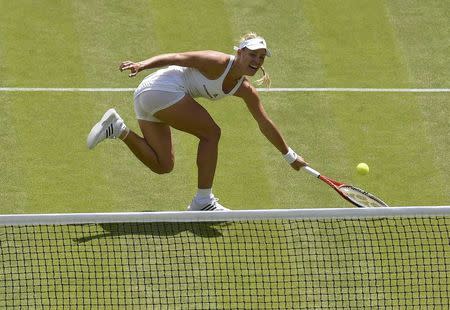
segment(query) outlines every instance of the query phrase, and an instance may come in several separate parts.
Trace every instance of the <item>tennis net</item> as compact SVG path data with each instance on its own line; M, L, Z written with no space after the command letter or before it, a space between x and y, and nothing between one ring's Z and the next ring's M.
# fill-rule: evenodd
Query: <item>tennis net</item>
M251 309L354 309L371 308L394 309L448 309L450 280L450 207L399 207L374 209L321 209L209 212L171 212L137 213L16 215L0 215L0 309Z

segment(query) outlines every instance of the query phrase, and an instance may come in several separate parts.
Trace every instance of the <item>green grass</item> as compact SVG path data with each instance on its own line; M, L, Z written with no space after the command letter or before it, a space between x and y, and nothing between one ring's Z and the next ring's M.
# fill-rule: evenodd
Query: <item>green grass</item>
M285 1L281 4L269 1L224 3L220 1L182 3L175 1L126 2L118 1L39 3L29 1L3 2L0 55L2 55L1 86L48 87L135 87L146 74L132 80L117 71L117 64L124 59L140 60L159 53L198 49L214 49L230 52L239 35L252 29L266 37L275 55L265 62L275 87L449 87L445 78L450 72L445 63L448 47L445 13L449 9L440 1L432 7L424 7L417 1L401 2L347 1L338 5L331 1ZM138 130L133 116L132 93L0 93L2 123L0 169L5 178L1 179L0 201L3 213L162 210L183 210L196 190L195 138L175 131L176 168L170 176L154 175L139 163L124 146L116 142L106 143L89 152L84 145L87 132L107 108L116 107L131 128ZM444 205L449 203L449 159L448 94L304 93L263 93L261 97L270 116L281 130L288 143L324 174L357 185L377 194L393 205ZM242 103L234 97L215 103L200 99L224 130L214 191L224 204L234 209L332 207L349 206L329 189L304 174L290 170L276 150L263 138ZM368 162L372 172L364 178L354 173L357 162Z
M314 1L162 0L140 1L62 1L0 0L0 87L136 87L145 73L132 80L116 68L122 60L141 60L160 53L193 50L214 49L229 53L241 34L254 30L266 38L274 55L264 63L275 87L449 88L450 67L448 63L450 29L448 23L450 8L446 1L393 0L389 1ZM125 145L115 141L106 141L90 152L86 147L86 134L108 108L115 107L131 128L138 131L132 105L132 93L0 92L0 213L45 213L185 210L196 190L196 138L174 130L175 170L169 175L156 175L135 159ZM394 206L450 205L450 159L449 93L320 93L260 93L264 106L287 140L312 166L327 175L366 189ZM351 207L332 190L304 173L293 171L262 135L242 102L234 97L217 102L200 101L223 129L214 191L224 205L232 209L321 208ZM142 250L133 255L155 255L141 244L152 237L157 245L173 235L189 238L204 246L202 253L220 255L230 270L230 275L216 274L220 279L231 277L239 293L256 294L250 305L260 309L260 300L287 306L304 301L305 295L297 294L293 300L285 300L275 282L286 275L278 261L244 261L242 256L227 257L216 241L229 233L216 226L205 232L155 225L150 232L142 233L133 229L119 233L93 225L100 231L85 234L90 240L76 244L70 238L47 246L46 250L85 247L87 257L80 258L95 276L108 285L122 281L130 287L120 297L105 291L105 298L114 300L125 295L141 299L146 279L156 276L181 302L189 288L157 272L184 272L194 265L190 260L197 252L184 243L167 247L182 249L183 257L171 257L157 271L147 265L152 259L137 257L143 264L143 270L126 270L127 279L104 279L100 274L110 272L106 266L115 260L135 259L130 252L135 243ZM331 252L323 253L306 245L292 255L292 249L262 248L253 254L269 251L292 262L308 253L301 263L321 272L316 278L301 277L302 282L329 285L330 299L312 300L311 307L365 307L371 298L361 290L373 283L383 287L393 283L409 290L417 287L393 276L352 279L347 271L388 270L392 264L401 269L391 258L390 246L401 249L420 266L447 266L448 246L441 257L421 258L414 242L419 232L403 231L406 226L398 223L382 236L402 237L402 244L390 244L388 240L379 241L383 249L372 258L346 252L358 241L330 243L328 226L307 230L316 234L318 242L326 242ZM343 262L335 269L319 258L330 259L340 254L364 262L364 266ZM273 282L267 283L260 274L242 275L248 265L270 269ZM255 230L232 236L230 251L246 250L233 245L263 232ZM100 260L97 252L107 243L127 253L116 257L107 254ZM240 294L211 303L231 303L235 307L250 301ZM70 282L76 287L86 287L85 294L95 302L89 290L94 280L83 278ZM209 280L213 270L206 270L200 280L210 289L227 289ZM354 169L359 162L367 162L372 170L368 176L358 176ZM353 304L334 300L335 292L359 296ZM44 250L40 261L42 269L58 268ZM412 307L415 300L408 294L406 304L379 304L380 307ZM422 281L434 270L407 270ZM346 280L355 281L361 288L350 292L345 286ZM65 295L73 304L82 294L72 291ZM205 297L195 290L194 306ZM449 285L442 278L436 290L441 291ZM359 235L378 232L378 227L370 227ZM2 246L10 245L3 232L0 236ZM28 251L14 240L16 251ZM405 297L400 290L387 298ZM448 296L435 296L434 300L448 301ZM302 290L312 294L313 287L305 285ZM16 278L13 285L21 286L23 280ZM436 228L433 222L423 230ZM419 282L419 290L429 285ZM180 269L170 268L179 261ZM300 231L296 238L305 239ZM25 265L17 268L26 273Z

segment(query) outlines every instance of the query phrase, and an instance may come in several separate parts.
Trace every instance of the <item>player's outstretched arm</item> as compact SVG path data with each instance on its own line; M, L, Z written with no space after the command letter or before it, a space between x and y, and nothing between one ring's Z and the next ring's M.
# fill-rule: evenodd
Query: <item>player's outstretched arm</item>
M268 116L264 109L263 105L262 105L256 89L251 85L249 81L245 80L236 95L244 100L250 112L258 124L260 130L265 137L279 150L291 167L297 170L307 165L303 158L295 153L287 144L276 126Z
M142 61L138 62L129 61L129 60L122 62L119 66L119 71L130 70L129 77L134 77L141 71L148 69L160 68L171 65L176 65L184 67L193 67L199 69L202 73L211 71L216 69L221 70L228 60L229 56L223 53L214 51L191 51L193 52L171 53L158 55Z

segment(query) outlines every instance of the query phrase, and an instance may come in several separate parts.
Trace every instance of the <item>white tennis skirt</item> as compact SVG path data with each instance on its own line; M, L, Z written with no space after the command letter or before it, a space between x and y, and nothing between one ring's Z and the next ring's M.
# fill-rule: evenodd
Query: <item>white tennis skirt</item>
M149 121L154 122L163 122L153 115L159 111L169 107L175 104L181 100L186 94L180 91L175 91L173 92L148 89L137 94L134 99L134 108L137 119Z

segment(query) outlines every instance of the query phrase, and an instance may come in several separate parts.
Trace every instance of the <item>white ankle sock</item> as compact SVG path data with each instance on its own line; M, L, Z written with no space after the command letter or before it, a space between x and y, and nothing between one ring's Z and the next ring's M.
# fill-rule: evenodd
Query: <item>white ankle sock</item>
M201 204L210 202L214 197L214 196L212 193L212 189L210 188L208 189L198 189L197 193L194 199L195 199L196 202Z
M123 137L119 138L122 140L125 140L130 132L130 129L127 127L126 126L124 123L121 129L121 132L119 136L122 136L120 135L124 134Z

